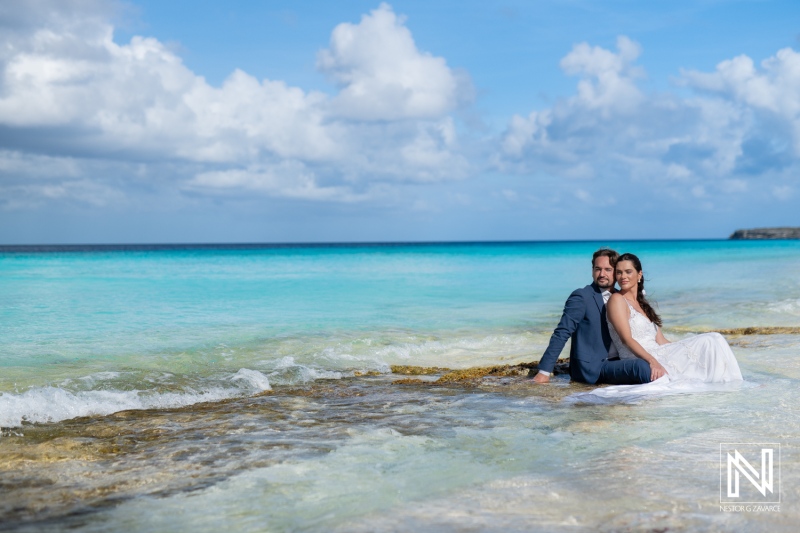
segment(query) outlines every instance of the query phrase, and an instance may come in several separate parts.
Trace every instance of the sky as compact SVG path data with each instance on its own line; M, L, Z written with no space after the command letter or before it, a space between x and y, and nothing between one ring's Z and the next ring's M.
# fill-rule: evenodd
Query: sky
M767 0L641 1L625 0L453 1L211 1L5 0L0 5L0 244L259 242L346 242L725 238L739 227L800 226L800 2Z

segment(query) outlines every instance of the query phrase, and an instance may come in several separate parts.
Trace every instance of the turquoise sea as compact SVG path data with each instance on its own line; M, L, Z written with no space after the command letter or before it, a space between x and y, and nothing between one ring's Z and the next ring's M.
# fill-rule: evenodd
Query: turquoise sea
M717 241L466 243L370 245L290 245L55 247L0 247L0 531L530 531L710 530L794 531L800 518L800 334L790 329L800 327L800 241ZM727 335L749 387L734 391L654 398L633 404L580 406L564 398L587 388L558 375L550 385L536 386L523 377L487 378L477 384L431 384L443 371L401 385L392 365L457 369L538 361L571 291L590 282L590 256L600 245L638 254L644 264L648 297L657 303L669 339L706 331L750 327L783 327L768 334ZM780 443L780 510L732 511L720 508L720 443Z

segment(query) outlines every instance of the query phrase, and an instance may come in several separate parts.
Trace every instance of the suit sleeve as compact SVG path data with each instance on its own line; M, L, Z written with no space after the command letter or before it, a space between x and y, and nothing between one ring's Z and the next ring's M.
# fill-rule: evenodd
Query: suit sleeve
M585 316L585 301L583 295L580 290L575 290L566 301L563 313L559 323L551 336L549 344L540 361L538 369L548 372L552 372L556 362L567 341L577 329L578 325Z

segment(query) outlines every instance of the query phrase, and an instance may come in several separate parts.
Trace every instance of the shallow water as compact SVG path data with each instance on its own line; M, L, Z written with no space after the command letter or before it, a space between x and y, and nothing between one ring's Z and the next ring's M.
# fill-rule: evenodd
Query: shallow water
M558 377L553 384L538 388L522 377L490 377L466 383L432 384L436 374L417 384L397 384L389 366L399 364L458 368L538 360L570 291L589 282L588 256L603 242L526 244L224 250L182 250L0 255L2 279L0 373L0 529L25 531L190 530L294 531L493 530L730 530L793 531L798 520L800 415L796 392L800 375L800 335L728 336L749 386L735 391L665 397L624 405L575 405L564 398L589 388ZM645 263L648 293L659 302L669 335L676 338L707 329L752 326L797 326L800 319L800 245L791 242L751 243L712 242L608 243L640 255ZM780 442L781 512L726 512L720 510L720 442Z

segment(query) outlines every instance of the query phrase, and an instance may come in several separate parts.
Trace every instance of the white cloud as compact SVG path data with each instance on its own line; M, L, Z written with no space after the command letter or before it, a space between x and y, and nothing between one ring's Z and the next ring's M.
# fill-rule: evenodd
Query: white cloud
M266 193L273 196L321 201L333 201L354 202L369 198L367 194L356 194L347 187L339 186L320 186L313 173L299 162L287 162L273 167L253 167L242 169L203 172L196 175L186 186L190 189L201 192L224 192L245 190Z
M134 37L128 44L118 45L113 40L113 29L110 24L97 21L77 28L46 27L37 29L16 43L18 52L8 59L5 66L0 101L0 123L12 127L64 127L105 153L124 151L132 159L147 157L175 158L196 161L237 163L250 160L263 150L280 157L322 158L336 153L331 137L336 127L322 127L324 118L318 106L325 96L290 87L279 81L258 80L240 71L233 72L220 88L212 87L182 64L181 59L160 42L152 38Z
M450 69L443 58L419 51L403 17L396 15L388 4L383 3L369 14L363 16L360 24L342 23L333 30L329 48L318 54L318 67L332 78L341 88L332 103L336 115L361 120L393 120L413 118L437 118L454 109L458 103L469 95L469 82Z
M577 86L578 92L576 104L592 109L600 109L606 117L611 111L632 111L643 98L633 79L643 76L643 71L632 64L641 53L640 45L621 35L617 40L618 54L596 46L591 48L587 43L576 44L570 53L561 60L560 66L567 74L583 76Z
M0 173L3 177L3 182L7 184L13 181L26 181L35 179L42 180L52 179L75 178L80 177L82 169L74 159L37 155L31 155L10 151L0 151Z
M789 48L778 50L777 54L761 62L760 69L756 67L754 61L746 55L741 55L718 64L715 71L711 73L692 71L683 72L684 81L689 86L716 94L758 112L767 114L772 118L786 125L791 132L795 155L800 157L800 54Z
M797 175L800 152L788 155L784 147L800 143L800 54L786 48L756 69L749 58L741 57L722 62L713 73L685 72L681 84L694 90L694 94L644 92L639 85L645 73L634 63L642 51L638 44L620 36L616 52L583 43L576 45L560 64L565 73L581 76L574 96L557 101L552 107L512 117L497 147L495 166L505 172L538 176L554 176L563 180L563 186L572 189L575 179L582 179L579 199L589 194L599 199L612 190L620 190L643 205L652 198L670 198L670 202L652 202L657 206L676 205L709 209L714 206L727 207L733 199L752 201L760 196L767 203L770 192L784 198L785 186L751 188L747 183L756 180L778 184Z
M459 152L456 131L451 115L470 87L440 58L419 50L403 20L385 3L355 24L340 24L333 32L330 49L319 52L319 67L340 85L340 92L332 97L285 84L282 80L258 79L238 69L218 87L210 85L201 75L191 71L174 51L156 39L136 36L123 45L114 41L114 29L110 21L113 5L103 1L42 1L13 3L0 9L0 25L15 28L0 35L0 125L10 131L0 148L20 154L57 152L79 159L91 158L126 162L132 165L184 165L175 175L192 191L252 191L275 196L351 202L365 197L353 185L362 182L401 181L431 181L464 177L468 165ZM315 185L323 179L330 183L323 188Z
M7 210L16 210L41 207L49 200L55 200L63 204L98 207L111 206L121 207L131 203L131 198L125 195L126 188L151 189L161 176L149 176L147 172L142 173L138 167L130 164L105 160L41 155L0 149L0 208Z
M677 181L686 181L692 176L692 172L688 168L684 166L679 164L672 163L667 166L665 176L667 179Z
M787 185L779 185L772 188L772 192L775 197L781 200L788 200L792 197L794 192L792 187Z
M760 70L756 68L752 59L744 55L720 62L713 73L706 73L686 70L683 74L687 82L692 86L716 92L729 94L736 100L757 108L761 108L778 113L787 113L795 117L800 110L800 93L796 90L800 82L800 54L789 48L778 50L776 55L763 61Z
M742 179L728 179L722 181L720 185L723 191L727 193L738 193L745 192L749 189L747 181Z
M509 189L502 189L499 194L505 199L510 202L514 202L518 200L519 196L517 192L513 190Z
M592 196L590 193L583 189L577 189L573 191L576 198L577 198L583 202L588 203L592 201Z
M529 116L524 118L517 115L512 117L508 130L504 136L502 148L507 155L514 157L521 157L526 148L532 144L545 145L548 143L547 130L552 121L552 113L548 110L540 112L532 111Z

